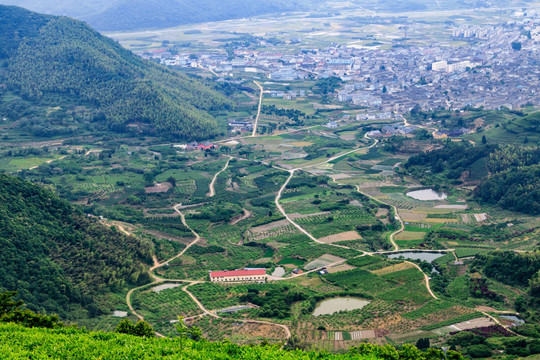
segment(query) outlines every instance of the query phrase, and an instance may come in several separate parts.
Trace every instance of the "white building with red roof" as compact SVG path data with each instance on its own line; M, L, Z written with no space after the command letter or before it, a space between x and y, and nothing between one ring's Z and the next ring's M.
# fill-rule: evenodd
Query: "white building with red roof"
M241 270L221 271L216 271L210 272L210 281L217 283L244 282L257 282L261 283L265 282L267 277L266 270L261 268L262 269L245 269Z

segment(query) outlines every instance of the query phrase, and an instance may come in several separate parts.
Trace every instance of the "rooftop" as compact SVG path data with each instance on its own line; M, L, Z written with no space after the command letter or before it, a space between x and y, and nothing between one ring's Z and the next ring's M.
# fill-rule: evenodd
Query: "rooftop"
M266 273L265 269L246 269L244 270L220 271L214 271L210 273L211 278L212 277L221 277L242 276L249 276L266 275Z

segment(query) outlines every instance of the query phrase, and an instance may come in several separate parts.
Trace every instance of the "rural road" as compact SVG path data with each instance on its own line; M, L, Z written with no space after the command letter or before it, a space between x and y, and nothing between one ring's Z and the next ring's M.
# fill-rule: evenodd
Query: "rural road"
M315 242L322 244L329 245L346 249L352 249L350 247L334 244L327 244L316 239L313 235L303 228L292 219L288 215L285 210L282 206L279 201L281 198L283 192L287 186L294 175L295 171L313 167L323 165L342 157L358 151L364 149L368 149L374 147L378 142L378 140L369 138L366 133L365 138L367 139L374 140L374 143L370 145L354 149L334 156L324 161L319 163L293 169L285 170L289 172L289 176L278 192L278 193L275 199L275 204L278 209L285 218L291 224L308 237ZM364 252L360 250L356 251ZM285 169L277 168L283 170Z
M264 93L263 92L263 87L256 81L253 82L258 86L260 90L260 94L259 101L258 109L255 121L253 128L252 135L250 136L254 137L257 135L256 134L258 123L260 116L262 105Z
M394 251L398 251L399 247L395 241L395 236L403 231L405 227L404 223L399 214L397 208L393 205L387 204L379 200L368 194L361 191L359 185L356 185L357 191L362 194L374 200L375 201L392 207L394 211L395 217L400 223L400 229L397 230L391 234L390 233L389 239L394 248Z
M184 214L178 210L178 208L179 204L178 204L174 206L174 210L180 215L182 224L192 232L195 237L195 239L191 242L179 253L173 257L165 261L166 262L159 263L155 265L150 268L150 272L152 272L157 269L169 264L172 261L180 257L192 246L197 243L200 239L200 235L187 225Z
M429 293L433 298L438 300L439 298L435 295L431 289L430 284L430 279L417 264L414 263L409 261L405 261L405 262L414 266L424 275L424 278L426 283L426 287Z
M63 159L68 155L63 155L65 156L62 156L56 159L51 159L46 161L45 163L48 164L53 163L51 162L58 161ZM29 169L29 170L33 170L38 168L40 166L38 165L39 166L34 166L30 168Z
M211 73L215 76L219 78L221 76L218 74L214 71L208 68L203 67L200 63L197 63L197 66L201 69L207 71Z
M218 176L227 169L232 158L233 157L229 157L224 167L219 171L215 174L210 184L209 185L209 192L207 195L207 197L211 197L215 196L215 183L217 179Z
M219 318L220 317L213 312L212 312L206 309L203 305L188 289L188 287L201 282L193 282L183 287L182 290L188 294L188 295L204 313L205 314L215 318Z
M244 214L238 218L233 220L234 221L230 222L230 225L235 225L239 222L248 218L252 216L252 212L247 209L243 208L243 210Z

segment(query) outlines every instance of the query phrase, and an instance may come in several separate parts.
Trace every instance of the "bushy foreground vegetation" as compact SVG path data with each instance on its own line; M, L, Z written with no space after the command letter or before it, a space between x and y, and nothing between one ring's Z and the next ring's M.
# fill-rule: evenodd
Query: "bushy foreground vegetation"
M285 346L287 350L281 349L279 345L242 346L233 344L229 341L210 342L201 337L201 331L195 327L186 327L181 318L177 328L180 336L173 339L153 337L153 329L143 320L134 325L127 319L122 321L117 327L115 333L91 332L72 326L67 327L54 316L41 315L25 309L23 302L14 299L15 292L0 293L0 352L5 359L36 358L86 359L91 358L124 359L154 359L159 358L184 359L357 359L433 360L441 359L463 359L459 353L451 351L446 355L440 350L432 348L422 351L411 345L405 345L398 349L388 345L384 346L361 344L357 347L351 348L347 354L336 354L309 352Z
M308 352L300 350L294 350L290 351L282 350L277 346L246 346L236 345L227 341L221 342L196 341L183 338L172 339L162 338L143 338L135 336L115 333L89 332L73 328L46 329L34 328L27 328L14 324L0 324L0 351L6 359L32 358L37 359L47 358L80 359L98 358L117 359L256 359L323 359L327 360L336 359L356 359L360 360L391 359L401 360L446 359L463 359L458 353L450 351L446 358L441 350L432 349L423 352L411 345L406 345L400 350L387 346L364 344L352 349L348 354L331 354L323 352Z

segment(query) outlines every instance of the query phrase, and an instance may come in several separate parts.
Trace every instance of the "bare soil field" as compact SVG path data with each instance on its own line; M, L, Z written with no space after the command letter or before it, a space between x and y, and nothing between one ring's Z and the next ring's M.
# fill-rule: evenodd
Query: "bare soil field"
M303 147L313 145L313 143L312 142L302 141L296 141L298 142L293 142L289 144L296 146L297 147Z
M423 232L422 232L402 231L402 232L396 235L395 238L397 240L420 240L424 238L426 233L424 232ZM435 220L439 220L441 219L437 219Z
M346 260L340 257L328 254L325 254L312 261L304 266L304 269L308 270L315 269L321 267L323 267L336 262L342 261Z
M455 218L428 218L424 219L425 222L434 223L452 223L457 222L459 221Z
M329 268L328 271L330 273L335 273L343 271L355 269L355 267L347 264L343 264L333 267Z
M349 178L351 177L350 175L342 173L340 173L331 175L330 176L333 180L337 180Z
M453 209L464 210L468 208L468 206L466 205L437 205L433 207L436 209Z
M371 271L373 273L377 275L383 275L412 268L415 266L409 263L404 262L398 264L385 267L377 270Z
M172 186L170 183L166 182L164 183L157 183L153 186L149 187L145 187L145 193L164 193L168 191Z
M378 208L378 210L376 214L377 219L378 218L384 216L386 216L388 214L389 210L385 208Z
M285 226L286 226L290 223L286 219L282 220L281 220L262 225L255 227L251 228L250 231L254 233L262 233L267 231L270 230Z
M318 239L318 240L327 244L343 241L355 240L359 240L363 237L355 231L347 231L349 232L344 232L328 236Z
M490 326L495 324L493 320L489 318L485 317L474 319L467 321L451 325L453 327L455 327L459 330L467 330L481 327L485 327Z
M399 214L404 222L412 222L421 221L425 219L426 219L427 215L426 213L399 209Z

